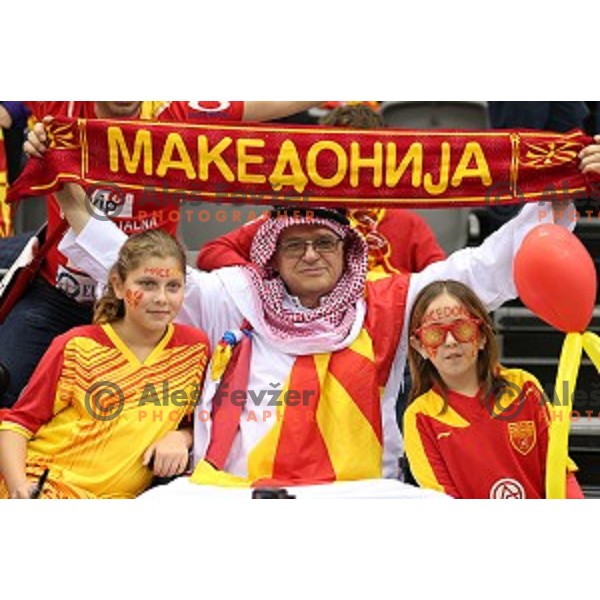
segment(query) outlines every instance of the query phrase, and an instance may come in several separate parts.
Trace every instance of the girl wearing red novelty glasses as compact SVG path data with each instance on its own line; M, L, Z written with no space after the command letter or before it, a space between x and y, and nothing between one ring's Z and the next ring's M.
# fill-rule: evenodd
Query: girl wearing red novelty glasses
M405 449L412 473L421 486L444 492L456 498L495 498L499 499L544 498L549 416L546 398L538 381L529 373L516 369L505 369L499 363L499 353L491 319L478 297L466 286L455 281L437 281L425 287L417 298L411 314L409 362L413 383L408 407L404 417L404 433ZM577 467L570 461L567 476L567 498L583 498L582 493L573 473Z

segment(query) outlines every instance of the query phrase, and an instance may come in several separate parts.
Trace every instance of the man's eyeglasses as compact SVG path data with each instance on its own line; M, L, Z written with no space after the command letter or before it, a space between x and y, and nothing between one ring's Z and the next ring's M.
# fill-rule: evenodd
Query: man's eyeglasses
M342 241L340 238L328 236L319 238L315 240L291 240L280 244L279 249L283 255L288 258L302 258L305 254L309 245L313 250L320 255L330 254L335 252Z
M466 343L476 341L481 323L480 319L459 319L447 324L433 323L424 325L413 332L413 335L419 339L423 345L433 348L437 348L445 342L448 332L451 332L455 340L460 343Z

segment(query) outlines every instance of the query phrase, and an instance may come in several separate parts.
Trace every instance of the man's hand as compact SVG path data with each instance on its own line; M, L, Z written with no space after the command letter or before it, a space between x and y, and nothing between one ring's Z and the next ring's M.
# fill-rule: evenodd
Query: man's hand
M595 143L586 147L580 152L579 157L581 161L580 166L581 171L585 174L594 173L600 175L600 135L597 135L593 138Z
M47 149L47 137L45 125L51 122L53 118L51 116L47 116L40 122L36 123L32 129L28 133L27 139L24 144L23 148L25 152L29 157L33 156L38 158L42 158Z

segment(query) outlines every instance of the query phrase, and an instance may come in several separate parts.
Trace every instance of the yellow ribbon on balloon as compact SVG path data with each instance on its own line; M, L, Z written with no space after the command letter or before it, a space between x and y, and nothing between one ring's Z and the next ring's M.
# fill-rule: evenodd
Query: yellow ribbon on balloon
M568 455L570 421L572 413L572 396L574 392L581 363L583 349L600 373L600 337L589 331L584 333L568 333L563 344L557 374L555 388L555 400L551 409L551 418L549 434L549 443L546 466L546 498L553 499L564 499L566 495L566 478Z

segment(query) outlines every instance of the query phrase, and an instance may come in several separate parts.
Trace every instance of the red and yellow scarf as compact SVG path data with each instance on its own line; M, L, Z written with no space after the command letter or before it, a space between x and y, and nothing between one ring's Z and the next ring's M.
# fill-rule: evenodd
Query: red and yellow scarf
M248 126L213 123L205 125L56 118L48 127L49 149L44 159L32 159L9 193L9 200L52 192L66 182L78 182L89 188L110 182L123 192L156 192L176 194L179 202L204 200L228 203L282 204L304 202L329 206L364 207L375 206L424 207L475 206L493 203L507 204L589 194L591 184L578 170L578 154L592 139L577 131L566 134L531 131L453 131L361 130L263 125Z

